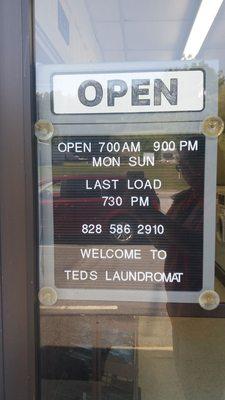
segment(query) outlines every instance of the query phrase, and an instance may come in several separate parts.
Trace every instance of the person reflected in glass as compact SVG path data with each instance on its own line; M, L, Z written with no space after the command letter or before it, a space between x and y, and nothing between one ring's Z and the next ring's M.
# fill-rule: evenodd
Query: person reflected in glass
M178 153L178 162L176 169L182 176L189 188L177 193L172 197L173 201L172 205L166 214L153 208L149 209L137 207L136 211L138 220L146 223L155 224L162 224L165 230L163 235L156 237L153 244L158 249L164 249L167 254L164 267L165 274L177 272L182 273L181 282L167 282L165 286L167 291L196 291L202 289L202 272L203 250L203 213L204 191L204 157L205 141L204 137L192 136L191 141L198 140L198 151L193 151L183 150Z

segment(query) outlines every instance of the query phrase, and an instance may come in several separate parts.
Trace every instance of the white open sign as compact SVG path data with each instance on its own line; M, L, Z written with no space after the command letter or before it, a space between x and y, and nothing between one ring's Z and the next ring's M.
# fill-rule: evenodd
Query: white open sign
M85 114L126 113L178 112L191 111L202 111L204 108L204 73L202 69L194 70L158 71L121 73L71 74L55 74L52 79L53 89L53 112L56 114Z

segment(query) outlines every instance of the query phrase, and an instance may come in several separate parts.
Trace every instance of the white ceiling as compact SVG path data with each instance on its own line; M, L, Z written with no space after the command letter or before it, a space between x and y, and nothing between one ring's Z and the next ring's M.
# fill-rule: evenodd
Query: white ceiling
M108 62L117 61L162 61L180 59L198 9L202 0L85 0L90 17L94 34L98 43L103 60ZM221 62L225 67L225 50L221 51L224 47L225 37L225 2L221 8L215 21L207 37L200 53L198 57L212 56L221 58Z
M178 60L182 58L182 54L200 4L202 0L60 0L70 23L71 45L67 46L58 31L57 0L36 0L36 18L37 22L36 35L36 53L38 61L44 63L52 62L52 58L57 62L64 62L68 63L75 62L81 63L92 62L151 61L163 61ZM221 69L225 70L225 0L209 32L197 58L210 59L219 59ZM51 13L50 7L54 12L51 19L49 18ZM47 2L49 9L45 11Z

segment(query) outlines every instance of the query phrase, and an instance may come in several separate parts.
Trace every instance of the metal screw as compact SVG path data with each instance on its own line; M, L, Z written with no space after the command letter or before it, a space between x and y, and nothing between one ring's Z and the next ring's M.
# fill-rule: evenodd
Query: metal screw
M224 123L222 119L220 117L216 116L209 116L203 121L202 126L202 133L209 137L217 137L221 135L224 129Z
M52 123L47 120L45 120L39 119L35 124L35 134L39 141L41 141L45 142L52 138L54 132L54 128Z
M199 297L199 303L202 308L209 311L216 309L220 303L220 298L217 292L216 292L212 290L205 290Z
M54 305L57 301L57 293L55 289L51 287L44 287L40 289L38 296L39 300L41 304L46 306L50 306Z

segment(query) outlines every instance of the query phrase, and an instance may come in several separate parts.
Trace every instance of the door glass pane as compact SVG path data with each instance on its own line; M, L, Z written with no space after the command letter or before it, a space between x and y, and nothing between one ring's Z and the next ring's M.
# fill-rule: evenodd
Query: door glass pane
M39 328L40 332L39 363L39 399L44 400L61 399L120 400L175 399L184 400L225 399L225 286L225 135L224 131L225 77L225 54L223 42L225 31L225 4L223 0L157 0L48 0L34 0L37 119L35 130L37 145L39 220Z

